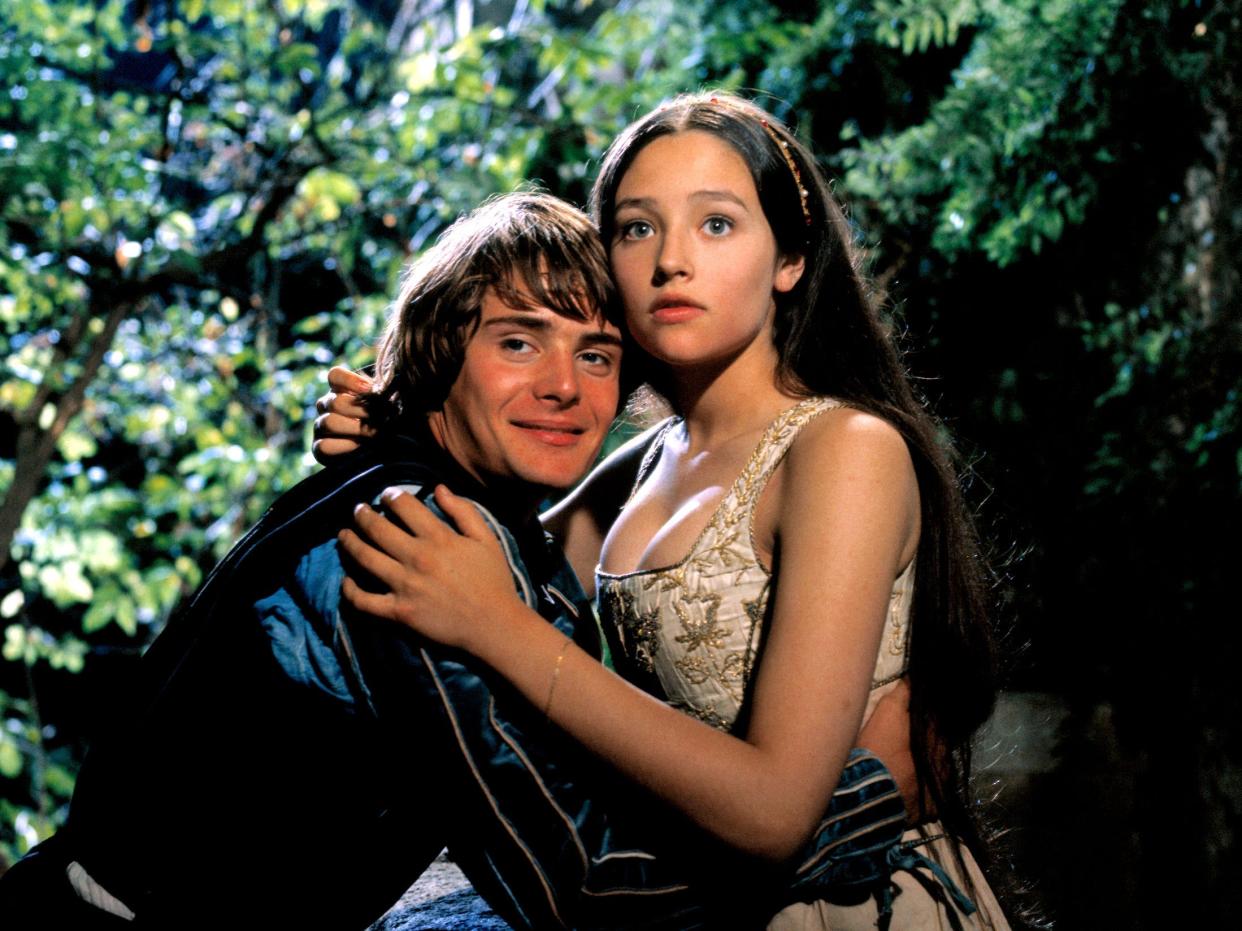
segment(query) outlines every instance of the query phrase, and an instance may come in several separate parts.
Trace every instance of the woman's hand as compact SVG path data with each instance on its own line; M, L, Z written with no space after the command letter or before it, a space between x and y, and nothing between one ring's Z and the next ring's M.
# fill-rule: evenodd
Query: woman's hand
M380 497L388 510L403 527L366 505L359 505L354 514L358 532L343 529L337 539L355 562L387 587L387 593L367 592L348 576L341 585L344 598L361 611L401 623L438 642L478 653L491 637L504 636L494 621L497 605L517 600L513 577L499 541L472 503L439 486L435 492L436 502L459 530L455 530L414 497L391 488Z
M869 750L877 756L889 771L901 794L908 822L912 826L934 817L934 805L930 817L928 813L931 800L925 797L920 803L918 778L910 743L910 723L909 704L911 691L908 678L902 678L879 700L855 741L858 746Z
M314 425L313 456L322 464L327 464L332 458L356 450L361 442L375 435L375 430L367 423L367 411L360 398L372 391L372 380L343 366L335 366L328 371L329 391L316 401L316 408L320 415Z

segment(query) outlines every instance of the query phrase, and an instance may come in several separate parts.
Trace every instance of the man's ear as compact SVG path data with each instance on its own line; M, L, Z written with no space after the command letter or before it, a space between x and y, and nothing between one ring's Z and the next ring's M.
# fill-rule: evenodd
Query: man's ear
M806 264L805 256L799 253L779 256L774 283L774 290L779 293L787 293L793 289L804 273Z

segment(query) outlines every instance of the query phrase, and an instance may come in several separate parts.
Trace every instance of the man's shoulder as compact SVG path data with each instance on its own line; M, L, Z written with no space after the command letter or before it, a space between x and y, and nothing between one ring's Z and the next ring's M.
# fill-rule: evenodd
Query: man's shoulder
M234 549L234 555L244 559L256 547L286 546L297 552L308 552L351 522L354 508L359 504L374 502L383 490L392 486L403 487L421 496L443 478L442 471L431 456L419 444L397 437L350 456L340 463L311 475L280 496Z

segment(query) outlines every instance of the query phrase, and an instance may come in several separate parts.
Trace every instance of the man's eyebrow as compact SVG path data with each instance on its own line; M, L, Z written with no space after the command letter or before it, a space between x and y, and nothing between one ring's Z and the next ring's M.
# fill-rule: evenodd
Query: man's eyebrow
M593 331L583 336L581 342L588 345L604 345L617 347L621 347L623 343L622 339L617 335L601 330L599 331Z
M546 331L552 328L552 321L545 316L534 314L515 313L491 318L484 323L483 327L517 326L534 331ZM588 345L605 345L621 347L624 341L618 336L603 330L589 332L583 335L580 341Z
M551 322L544 317L536 314L515 313L488 319L482 326L486 327L507 326L520 326L528 329L544 331L550 328Z

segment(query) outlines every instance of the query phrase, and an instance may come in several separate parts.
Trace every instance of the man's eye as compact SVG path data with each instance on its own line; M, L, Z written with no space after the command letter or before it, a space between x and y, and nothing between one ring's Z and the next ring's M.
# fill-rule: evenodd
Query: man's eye
M601 352L591 351L583 352L580 356L583 362L593 367L600 368L609 368L613 363L613 359L609 354Z
M722 236L729 232L734 226L733 221L725 217L719 216L712 216L705 220L702 227L709 235L716 236Z
M643 220L634 220L620 225L619 232L620 238L627 240L633 240L642 239L648 237L653 231L651 224Z
M508 352L516 354L524 354L533 351L533 347L529 342L524 339L514 337L506 338L501 341L501 348Z

